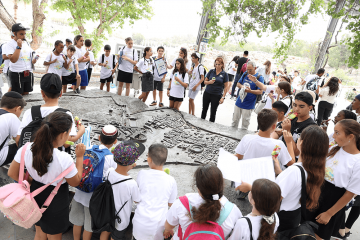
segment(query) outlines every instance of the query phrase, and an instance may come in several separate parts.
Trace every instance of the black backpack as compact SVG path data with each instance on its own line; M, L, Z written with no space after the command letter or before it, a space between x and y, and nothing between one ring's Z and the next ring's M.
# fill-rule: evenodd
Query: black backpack
M31 110L32 120L27 126L22 129L19 142L18 145L19 148L24 145L28 142L32 142L34 141L37 130L40 128L42 120L44 119L41 114L41 109L40 111L41 106L39 105L40 106L35 106L31 107ZM55 111L69 112L69 110L60 108L57 108Z
M115 55L113 55L113 63L112 68L116 67L115 66ZM102 55L102 63L104 63L104 59L105 55L103 53Z
M206 69L200 62L198 66L198 72L201 80L201 77L199 67L202 66L203 66L204 70L204 80L201 84L201 88L205 87L205 79L207 72L206 73Z
M117 212L115 206L114 197L113 193L112 186L129 180L133 180L132 178L128 178L114 183L113 184L107 179L98 186L93 193L90 200L89 206L89 210L91 218L91 224L93 233L100 233L104 231L112 232L115 228L115 221L118 221L119 225L121 223L121 219L118 215L123 208L127 204L127 200Z
M319 85L319 83L320 77L317 76L315 77L306 84L306 89L312 91L316 91L318 89Z
M297 227L293 229L287 230L280 232L278 232L277 240L312 240L316 239L314 229L318 229L318 225L310 221L306 221L302 223ZM301 173L302 182L301 197L301 211L302 219L306 219L306 198L307 192L306 194L305 174L304 169L300 166L296 166L300 169Z
M7 140L10 136L9 134L5 139L0 146L0 152L2 150ZM10 113L9 112L3 109L0 109L0 116L4 114Z

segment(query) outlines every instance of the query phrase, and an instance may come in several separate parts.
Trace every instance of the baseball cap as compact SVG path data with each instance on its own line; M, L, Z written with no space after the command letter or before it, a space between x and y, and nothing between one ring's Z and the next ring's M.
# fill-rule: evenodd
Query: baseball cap
M306 104L310 106L315 105L315 97L316 97L314 92L305 90L301 92L300 91L297 95L296 93L295 99L298 100L305 102Z
M17 23L13 25L12 26L12 32L17 32L23 30L30 30L30 28L25 28L21 23Z
M200 53L196 52L195 51L196 56L200 59L200 55L201 57Z
M67 41L73 42L73 38L69 37L67 37L66 40Z
M359 94L354 97L360 101L360 94Z
M133 140L130 140L126 141L121 141L115 148L113 152L115 162L122 166L128 166L134 164L142 153L145 151L145 147L143 144L138 141Z
M62 83L60 78L59 75L58 75L54 73L48 73L42 76L40 83L41 90L42 90L49 93L57 94L61 92L62 88Z

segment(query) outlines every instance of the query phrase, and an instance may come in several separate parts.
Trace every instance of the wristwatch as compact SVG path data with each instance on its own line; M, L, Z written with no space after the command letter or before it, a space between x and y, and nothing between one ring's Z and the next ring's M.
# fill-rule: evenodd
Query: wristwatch
M16 49L20 49L21 51L22 48L18 46L16 46Z
M170 91L170 88L168 88L166 89Z

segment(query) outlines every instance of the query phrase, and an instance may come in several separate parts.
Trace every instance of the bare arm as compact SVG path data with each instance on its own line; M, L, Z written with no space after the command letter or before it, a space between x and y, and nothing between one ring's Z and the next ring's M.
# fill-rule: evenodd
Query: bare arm
M239 154L236 153L235 156L239 159L237 160L242 160L243 159L243 155Z
M141 74L143 74L138 68L135 64L134 69L134 70L140 73Z
M85 126L83 125L79 125L78 127L78 131L76 136L69 136L68 141L76 142L79 138L80 139L85 132Z
M81 143L77 145L75 150L76 156L76 162L75 164L78 171L78 173L74 176L73 177L68 179L66 177L65 179L68 184L73 187L77 187L80 183L82 177L83 169L83 159L86 148L84 144Z

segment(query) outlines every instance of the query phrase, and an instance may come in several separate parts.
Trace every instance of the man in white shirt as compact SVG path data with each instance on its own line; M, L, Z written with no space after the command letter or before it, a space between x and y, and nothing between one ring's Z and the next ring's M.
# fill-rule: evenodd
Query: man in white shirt
M319 94L319 88L320 90L319 84L320 86L320 80L323 75L324 75L325 71L325 69L321 68L319 70L318 68L317 74L311 74L305 77L307 78L300 83L304 86L303 90L310 90L316 92L316 94ZM316 81L312 81L315 80L316 78Z
M29 30L29 28L25 28L21 23L17 23L12 26L12 30L14 37L7 45L6 52L3 53L8 57L10 61L9 68L11 72L9 76L10 80L11 80L12 90L17 92L23 95L26 95L33 91L33 87L34 79L32 71L36 62L35 53L31 48L29 44L25 38L26 34L26 30Z
M88 79L88 83L90 83L91 77L93 66L97 65L96 64L95 58L94 57L94 53L92 51L92 43L90 39L86 39L85 42L85 46L89 52L90 61L86 63L87 65Z

